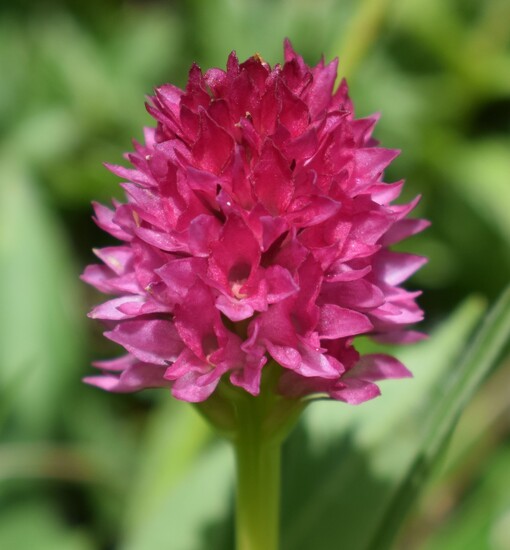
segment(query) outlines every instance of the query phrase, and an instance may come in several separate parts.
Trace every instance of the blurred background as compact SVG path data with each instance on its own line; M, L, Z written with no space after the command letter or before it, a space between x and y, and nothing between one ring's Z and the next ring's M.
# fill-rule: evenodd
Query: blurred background
M351 0L85 1L20 1L0 4L0 547L11 550L38 549L228 549L232 539L231 459L190 406L174 402L164 391L130 395L109 395L81 383L81 377L91 372L90 361L116 354L114 347L101 336L101 326L85 318L86 312L103 298L78 281L78 275L93 258L91 248L112 243L91 221L91 200L106 202L119 194L118 179L103 168L102 162L122 163L122 153L131 149L131 138L141 139L143 125L153 125L142 104L154 86L166 82L184 85L190 64L224 67L228 53L234 49L242 60L258 52L271 64L281 61L283 37L288 37L309 64L339 56L341 76L347 76L358 115L383 114L375 134L384 146L403 150L387 173L387 181L407 179L404 199L423 194L417 215L432 220L432 228L403 244L404 248L431 258L410 285L425 290L420 302L426 311L425 331L432 331L468 298L492 303L510 279L510 3L506 0ZM401 533L399 549L510 550L510 364L506 361L490 376L467 410L454 439L453 456L432 482ZM160 519L153 513L170 492L174 503ZM194 532L195 539L180 540L175 518ZM329 549L342 546L332 539ZM338 404L338 416L348 407Z

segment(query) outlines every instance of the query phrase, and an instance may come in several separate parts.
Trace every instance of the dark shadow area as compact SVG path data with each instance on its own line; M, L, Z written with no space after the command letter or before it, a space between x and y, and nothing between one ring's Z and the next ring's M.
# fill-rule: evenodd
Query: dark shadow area
M313 452L308 435L301 423L293 433L284 446L283 460L282 543L282 550L326 550L332 548L333 540L336 547L340 547L350 550L361 550L366 547L379 516L376 509L382 510L391 491L392 487L378 479L374 478L366 457L355 448L350 434L333 441L321 453ZM370 507L370 514L365 513Z

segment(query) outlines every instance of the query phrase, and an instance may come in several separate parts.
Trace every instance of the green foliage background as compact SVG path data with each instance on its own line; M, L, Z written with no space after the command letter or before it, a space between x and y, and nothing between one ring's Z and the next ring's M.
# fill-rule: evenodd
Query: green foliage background
M169 81L183 86L192 61L204 67L223 66L232 48L242 60L258 51L270 64L282 60L282 40L287 35L309 63L338 56L359 115L382 112L376 135L385 146L403 149L387 174L389 181L407 178L405 198L424 195L416 215L430 218L433 227L403 245L431 260L410 284L425 291L421 303L427 313L425 329L433 335L428 342L400 352L416 374L415 380L385 384L382 398L359 408L328 402L311 406L285 448L283 549L382 550L402 517L408 518L394 546L402 550L510 550L510 364L508 360L508 295L465 360L459 361L487 304L494 302L510 279L510 5L507 0L327 0L53 1L0 4L0 548L23 549L227 550L232 547L233 458L190 406L173 401L164 391L112 396L80 383L92 360L114 354L116 350L100 336L100 327L84 318L87 310L103 298L78 281L78 274L93 257L90 248L112 242L92 224L90 202L120 196L116 178L103 169L102 161L117 163L133 138L141 138L143 124L152 124L142 104L154 85ZM446 456L438 460L456 418L469 400Z

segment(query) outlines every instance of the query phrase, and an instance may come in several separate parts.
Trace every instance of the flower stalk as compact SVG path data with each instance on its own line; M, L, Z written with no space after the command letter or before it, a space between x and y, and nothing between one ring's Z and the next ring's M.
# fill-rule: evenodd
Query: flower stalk
M264 420L260 406L255 398L238 409L239 421L243 426L234 442L237 470L236 521L236 532L237 550L277 550L279 546L280 490L280 473L281 439L267 438L263 428Z
M287 436L293 428L308 401L297 399L287 399L278 394L276 390L283 369L274 362L270 362L261 380L261 393L257 396L252 396L227 382L221 382L216 392L208 400L195 404L197 408L215 429L217 433L230 440L235 453L237 478L236 491L236 550L277 550L279 546L281 471L281 447Z

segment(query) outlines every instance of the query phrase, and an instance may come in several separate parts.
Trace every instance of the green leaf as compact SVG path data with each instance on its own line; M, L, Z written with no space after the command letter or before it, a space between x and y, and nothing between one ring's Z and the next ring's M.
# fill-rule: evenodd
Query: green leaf
M167 493L157 509L153 509L152 513L137 530L131 532L121 547L125 550L155 550L161 548L172 548L172 550L227 550L225 541L231 540L232 529L224 524L231 508L230 503L231 488L234 469L233 456L227 442L221 442L202 454L171 491Z
M94 550L94 545L86 534L77 528L72 529L63 525L57 513L52 507L51 502L39 498L16 503L3 510L0 519L0 547L11 550L26 550L30 548L40 550Z
M484 466L483 473L478 480L473 490L462 496L462 502L443 527L436 528L431 537L423 546L422 550L449 550L456 548L467 550L507 550L510 546L510 495L507 489L510 485L510 470L508 466L510 459L510 451L509 447L503 447L500 451L490 458Z
M11 413L16 426L22 433L36 435L47 433L65 409L65 401L72 384L78 379L82 360L79 320L83 311L77 299L77 276L68 249L68 244L56 220L44 203L38 189L23 170L2 156L0 164L0 266L0 353L0 394L15 387L15 395L9 395Z
M196 410L190 404L173 401L168 395L164 395L162 403L155 411L148 427L146 440L141 451L141 464L129 498L127 514L123 532L123 549L128 550L149 550L161 548L170 548L174 550L225 549L224 539L231 535L232 530L223 525L230 509L230 497L234 472L233 455L226 441L216 442L211 445L212 431Z
M510 157L508 153L510 141L501 139L488 139L476 142L470 141L460 145L449 143L447 157L443 154L436 162L439 169L445 172L451 178L451 182L456 186L466 201L470 202L473 208L483 216L489 224L499 231L506 241L510 243L510 217L508 213L510 205L510 196L508 184L510 177Z
M129 498L125 529L125 533L129 536L134 532L143 527L144 522L153 515L180 481L193 466L194 461L212 436L212 432L200 415L188 404L177 402L165 392L158 407L152 412L139 453L139 465Z
M416 455L410 467L401 481L391 501L369 548L376 550L382 550L389 547L411 504L416 500L420 490L440 458L461 413L468 402L480 385L484 378L493 367L510 340L510 286L486 317L483 324L445 385L435 401L430 402L430 410Z
M455 358L462 349L483 308L479 300L473 299L466 303L425 342L403 351L399 356L413 371L415 379L384 382L382 397L356 408L337 403L325 402L313 404L305 414L304 421L288 442L283 461L285 465L284 472L283 549L330 548L332 541L341 540L343 547L353 550L366 550L393 503L395 493L417 458L423 450L423 423L442 401L449 398L444 392L444 383L450 376Z

